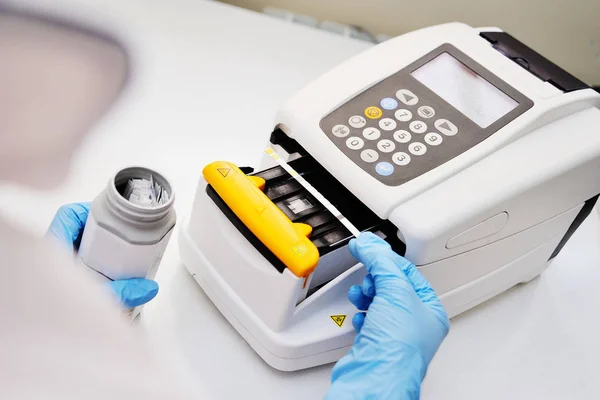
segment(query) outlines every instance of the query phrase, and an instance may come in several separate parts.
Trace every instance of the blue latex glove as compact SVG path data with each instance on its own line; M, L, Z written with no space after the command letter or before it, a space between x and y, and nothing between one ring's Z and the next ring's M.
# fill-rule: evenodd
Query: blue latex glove
M49 227L48 234L55 237L71 251L76 251L79 246L90 208L90 203L74 203L60 207ZM139 278L119 280L107 282L125 307L130 308L145 304L154 298L158 292L158 285L155 281Z
M413 264L392 251L388 243L371 233L364 233L349 243L351 254L364 264L369 274L365 277L362 287L356 285L350 288L348 296L351 302L360 310L369 310L354 315L352 322L357 334L354 344L349 353L335 364L332 375L332 385L326 399L419 399L421 385L430 362L449 330L449 319L435 292Z

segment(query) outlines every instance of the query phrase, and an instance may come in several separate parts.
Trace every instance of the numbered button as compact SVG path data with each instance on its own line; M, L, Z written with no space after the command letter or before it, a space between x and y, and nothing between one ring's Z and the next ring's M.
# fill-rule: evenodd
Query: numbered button
M407 165L409 164L411 159L410 155L404 152L396 152L392 157L392 161L396 164L402 166Z
M346 140L346 143L347 147L353 150L357 150L361 149L364 145L364 141L361 138L357 137L351 137Z
M380 128L386 131L391 131L395 129L397 125L396 121L390 118L384 118L379 121L379 124Z
M371 149L366 149L362 151L360 155L362 160L368 163L371 163L377 161L379 157L379 155L375 150Z
M418 110L418 115L422 117L423 118L431 118L435 115L435 111L432 107L428 106L420 106Z
M404 122L406 122L412 119L412 112L408 110L404 109L400 109L396 111L394 115L397 120Z
M340 138L345 137L350 133L350 129L347 126L343 125L339 124L341 125L335 125L332 130L333 135Z
M412 132L420 134L425 132L427 130L427 126L425 123L421 121L415 120L416 121L412 121L409 125L409 127Z
M381 134L379 130L379 129L372 127L368 127L363 130L363 135L366 139L371 140L376 140L380 138Z
M432 133L427 133L424 137L424 141L428 144L434 146L436 146L442 143L443 139L441 135L437 134L438 133L430 132Z
M439 119L435 121L434 126L443 134L447 136L453 136L457 134L458 132L458 128L453 123L446 119Z
M353 115L355 116L350 117L348 122L351 127L356 128L361 128L365 126L366 124L366 119L363 117L359 115Z
M377 143L377 147L381 152L388 153L394 151L395 147L395 143L392 141L388 139L383 139Z
M387 162L379 162L376 166L376 171L379 175L386 176L392 175L394 171L394 167L391 163Z
M400 143L407 143L411 141L412 136L408 131L404 130L399 130L393 133L393 139Z
M414 93L407 89L401 89L396 92L396 97L403 103L410 106L414 105L418 103L418 98Z
M408 146L409 152L415 155L422 155L426 153L427 149L425 145L421 143L417 142L413 142Z

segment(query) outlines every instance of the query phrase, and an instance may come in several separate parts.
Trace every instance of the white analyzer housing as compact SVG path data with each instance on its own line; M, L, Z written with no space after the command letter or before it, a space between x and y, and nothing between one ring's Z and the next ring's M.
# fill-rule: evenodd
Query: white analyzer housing
M423 29L389 40L353 57L311 83L286 102L279 111L270 145L361 229L375 231L391 243L394 249L416 264L435 289L451 317L469 309L521 282L527 282L543 272L593 207L600 192L600 94L498 28L475 29L463 24L453 23ZM180 246L184 264L220 311L264 360L279 370L295 370L336 361L351 348L355 334L350 321L356 311L346 298L349 286L361 283L366 269L352 259L346 247L351 236L331 218L319 226L318 215L327 220L327 210L323 210L268 158L258 175L266 179L265 193L292 220L312 225L311 239L321 254L316 270L308 279L297 276L274 259L214 197L208 194L207 182L201 178L191 215L183 225Z

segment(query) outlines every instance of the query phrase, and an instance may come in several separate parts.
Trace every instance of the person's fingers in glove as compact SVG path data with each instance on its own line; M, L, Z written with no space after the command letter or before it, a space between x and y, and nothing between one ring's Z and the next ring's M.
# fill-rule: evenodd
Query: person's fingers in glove
M65 247L70 251L77 251L81 240L90 210L91 203L86 202L84 203L75 203L61 206L57 212L48 230L48 235L56 239ZM157 294L159 289L158 283L152 280L140 278L111 281L107 283L123 305L128 308L133 308L146 303L153 299Z
M362 310L367 310L370 303L375 295L375 289L373 279L370 273L365 276L362 286L354 285L350 288L348 293L348 297L351 303L356 306L357 309Z
M363 281L362 288L364 294L369 297L372 298L376 295L375 289L375 285L372 274L367 274L364 279Z
M447 314L439 298L429 283L420 272L413 263L409 263L404 270L407 277L408 277L421 301L437 311L443 319L447 320ZM406 260L397 254L392 252L393 256L397 263L399 263L399 259Z
M332 384L327 399L350 398L404 399L418 399L420 395L420 386L430 362L449 330L448 317L438 297L427 281L412 263L394 252L388 243L371 233L364 233L349 243L351 254L365 266L368 273L360 286L351 287L347 296L360 312L356 313L351 321L358 335L350 352L337 363L332 374Z
M395 258L392 250L389 244L373 234L362 234L359 240L354 240L350 242L349 247L351 254L359 261L364 264L367 270L372 277L374 283L377 291L382 295L393 295L397 289L405 290L407 283L413 289L408 277L402 272L410 263L407 259L401 258L399 263L391 259Z
M352 323L354 330L355 328L356 333L360 333L366 317L366 313L364 312L359 312L354 315L352 319Z
M380 284L374 285L385 292L383 295L391 294L394 290L402 288L407 289L404 284L409 283L422 302L439 312L442 319L447 320L447 315L438 297L433 289L427 281L412 263L392 250L390 245L382 239L373 234L365 233L358 240L354 240L350 242L349 246L351 254L358 260L363 263L371 275L377 276ZM400 270L405 273L400 274ZM408 291L411 296L412 291Z
M75 203L61 206L58 210L48 229L48 234L59 240L62 245L67 247L70 251L76 251L80 241L89 213L91 203L88 202L84 203Z
M351 254L364 265L375 283L376 294L397 306L399 310L403 309L412 313L409 306L416 296L419 300L431 310L431 314L435 316L445 328L446 334L449 327L449 322L447 314L436 293L429 283L412 263L392 250L390 245L379 237L371 233L362 233L359 238L351 241L349 245Z
M141 278L132 278L134 279L118 280L112 281L108 283L123 305L127 308L134 308L149 302L157 295L159 289L158 285L155 281Z
M368 274L365 277L361 286L353 285L348 292L348 297L351 303L359 310L368 310L369 306L372 302L375 294L375 289L372 275ZM365 312L360 312L353 315L352 323L356 333L359 333L364 323L365 316Z

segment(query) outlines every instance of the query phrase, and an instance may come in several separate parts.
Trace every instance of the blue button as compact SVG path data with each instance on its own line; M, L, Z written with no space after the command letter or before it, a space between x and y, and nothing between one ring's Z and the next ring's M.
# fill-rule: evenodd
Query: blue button
M396 99L392 98L383 98L380 103L381 107L387 110L392 110L398 107L398 103Z
M394 166L388 162L381 162L376 165L376 172L380 175L384 176L388 176L392 174L394 171Z

